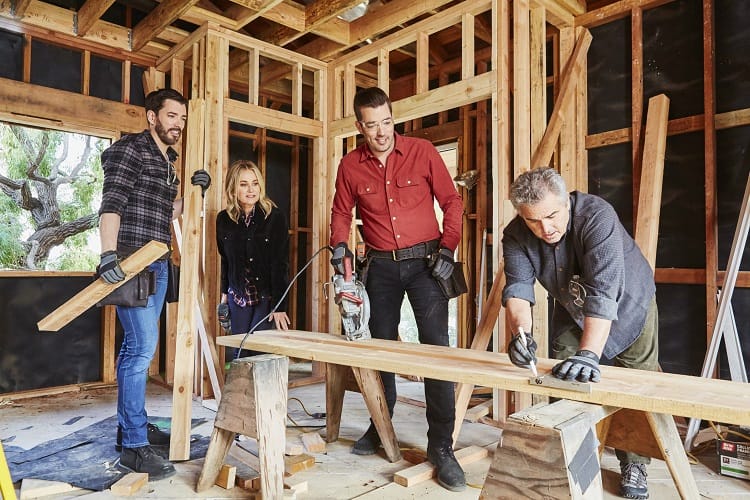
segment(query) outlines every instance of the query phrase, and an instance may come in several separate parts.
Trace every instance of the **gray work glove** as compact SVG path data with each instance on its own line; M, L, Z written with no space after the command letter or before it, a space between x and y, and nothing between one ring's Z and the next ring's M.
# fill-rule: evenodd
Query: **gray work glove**
M525 345L520 334L516 334L509 343L507 351L511 362L516 366L523 368L530 368L532 361L535 365L537 361L535 353L538 347L536 342L530 334L525 334L526 340Z
M100 263L98 267L98 271L101 278L107 283L112 284L122 281L125 277L125 274L120 265L119 257L115 251L110 250L105 252L100 255Z
M576 380L580 382L599 382L601 379L601 374L599 366L599 362L600 358L594 352L587 350L578 350L576 354L559 363L553 367L552 372L555 377L569 381Z
M345 271L344 260L349 259L352 263L354 258L353 254L345 242L341 242L334 247L332 257L330 262L333 267L336 274L345 275L346 273Z
M204 195L211 183L211 178L208 172L202 169L195 171L191 177L191 184L200 186L202 190L202 196Z
M439 279L446 280L452 275L455 263L453 258L454 252L447 248L441 247L438 252L432 268L432 276Z
M220 325L223 329L228 331L231 327L230 316L230 312L228 304L224 303L219 303L217 307L217 314Z

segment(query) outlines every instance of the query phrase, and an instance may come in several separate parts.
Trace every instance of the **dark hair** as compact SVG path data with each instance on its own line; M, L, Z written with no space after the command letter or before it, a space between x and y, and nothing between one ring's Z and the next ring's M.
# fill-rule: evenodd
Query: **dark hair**
M520 205L533 205L541 201L550 192L564 202L568 197L565 181L560 174L550 167L538 167L519 175L510 187L510 200L516 210Z
M383 90L377 87L369 87L358 91L355 95L353 103L354 110L357 120L362 120L361 108L366 107L375 108L387 104L392 114L392 105L389 97Z
M158 114L159 110L164 106L164 100L173 100L183 105L187 106L188 101L181 93L173 89L166 88L150 92L145 99L145 107L146 111L152 111Z

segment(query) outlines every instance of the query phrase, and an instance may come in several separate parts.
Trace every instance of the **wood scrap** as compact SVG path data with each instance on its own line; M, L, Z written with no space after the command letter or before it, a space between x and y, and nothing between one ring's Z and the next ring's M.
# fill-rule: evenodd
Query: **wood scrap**
M304 453L305 449L304 445L298 440L288 439L287 438L285 446L285 455L292 456L296 456Z
M411 448L402 451L402 455L403 459L414 465L421 464L427 460L425 451L415 448Z
M308 453L326 453L326 444L320 435L316 432L308 432L300 435L300 439Z
M111 490L112 494L120 496L131 496L148 483L148 473L137 473L133 472L126 475L111 486Z
M408 468L394 474L394 482L405 487L409 487L432 478L436 475L436 470L433 464L429 462L425 462ZM457 460L462 467L480 460L488 456L488 449L477 446L471 446L454 452Z
M284 478L284 488L292 491L296 494L305 493L308 491L308 484L307 480L303 480L296 478L290 477Z
M215 484L225 489L232 489L235 485L237 467L225 464L221 468L218 476L215 482Z
M23 478L21 486L19 499L29 499L71 492L74 491L81 491L81 488L76 487L68 483L57 481L52 481L27 478Z
M464 420L472 422L477 422L481 418L487 416L491 414L493 402L491 399L472 407L467 410L464 416Z
M314 466L315 462L315 457L305 454L301 454L301 455L290 457L285 456L285 475L289 476L301 471L306 470Z

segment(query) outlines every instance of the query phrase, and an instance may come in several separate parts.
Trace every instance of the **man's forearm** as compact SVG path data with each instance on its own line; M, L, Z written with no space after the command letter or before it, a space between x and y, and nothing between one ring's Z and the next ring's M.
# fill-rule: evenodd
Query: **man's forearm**
M121 219L119 214L113 213L105 213L100 216L99 226L101 249L101 253L108 251L114 251L117 247L117 240Z
M531 304L526 300L518 298L509 298L506 302L507 319L508 325L512 333L517 334L519 327L523 328L525 332L531 332L532 326L532 321Z
M611 320L592 317L585 317L583 331L579 347L580 350L588 350L596 354L601 357L602 352L609 335L611 326Z

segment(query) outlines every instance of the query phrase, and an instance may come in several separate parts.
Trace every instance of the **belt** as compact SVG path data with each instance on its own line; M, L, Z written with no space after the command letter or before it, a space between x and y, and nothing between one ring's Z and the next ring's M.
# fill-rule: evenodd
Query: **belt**
M407 248L385 251L370 249L367 252L367 258L376 258L389 259L394 261L398 261L421 258L426 258L436 251L439 245L439 239L429 241L420 243Z

